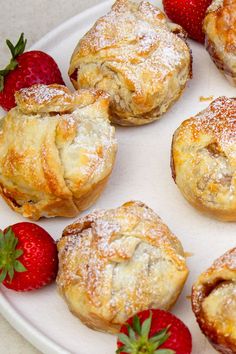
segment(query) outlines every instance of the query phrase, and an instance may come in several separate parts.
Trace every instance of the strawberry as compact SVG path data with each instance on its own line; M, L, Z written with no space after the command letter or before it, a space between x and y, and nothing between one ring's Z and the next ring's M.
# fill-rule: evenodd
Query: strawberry
M204 35L202 29L202 25L205 14L208 7L211 4L212 0L163 0L164 9L168 17L174 22L180 25L185 29L189 36L191 38L199 42L204 43Z
M117 344L118 348L115 354L125 354L127 353L134 354L190 354L192 350L192 340L190 332L183 322L177 318L177 317L166 311L157 309L144 310L128 320L127 323L122 326L119 334Z
M41 227L35 224L27 222L22 222L12 225L3 231L0 231L0 281L8 288L18 291L27 291L37 289L52 282L56 277L58 266L58 260L56 243L50 235Z
M45 53L40 51L34 51L24 52L27 41L24 38L24 34L22 33L15 47L8 39L6 42L11 52L12 56L10 62L4 70L0 70L0 105L4 110L9 110L15 106L15 98L14 96L15 92L22 88L30 87L34 84L64 84L60 71L56 63L52 57Z

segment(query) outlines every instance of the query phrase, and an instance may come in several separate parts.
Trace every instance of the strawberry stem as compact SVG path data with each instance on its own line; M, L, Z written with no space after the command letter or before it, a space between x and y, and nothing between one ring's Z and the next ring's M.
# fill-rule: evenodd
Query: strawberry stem
M11 228L9 228L4 232L0 231L0 283L4 281L8 275L9 278L11 282L12 280L15 272L24 272L27 270L24 266L18 259L23 253L23 251L19 249L16 249L18 242L18 240Z
M133 319L132 326L128 324L126 325L128 332L128 336L124 333L118 334L119 343L123 343L121 347L117 349L116 354L124 353L137 354L175 354L175 351L168 349L157 349L169 338L171 334L169 331L170 325L150 337L150 331L152 323L152 311L149 316L141 325L139 317L136 314Z
M14 59L19 55L23 53L25 49L27 41L28 40L24 39L24 33L21 33L21 35L18 41L15 46L11 43L11 41L7 39L6 42L7 45L10 50L12 55L12 59Z
M0 93L4 88L4 79L7 74L11 71L15 69L18 65L18 63L16 59L19 55L23 53L25 49L27 41L28 40L24 39L24 33L21 33L21 35L16 45L13 45L10 40L7 39L6 42L7 45L10 50L12 57L9 64L2 70L0 70Z

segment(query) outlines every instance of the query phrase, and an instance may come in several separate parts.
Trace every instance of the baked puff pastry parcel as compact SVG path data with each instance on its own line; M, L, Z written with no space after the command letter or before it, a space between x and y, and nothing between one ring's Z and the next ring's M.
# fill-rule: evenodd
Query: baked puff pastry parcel
M214 0L211 5L208 9L203 25L203 29L205 33L206 43L206 47L211 57L215 63L218 68L235 87L236 85L236 0Z
M116 209L96 212L81 218L64 230L63 235L58 244L59 258L59 272L57 278L57 284L60 292L65 299L71 312L79 317L82 322L93 329L115 333L126 320L140 310L151 308L169 309L176 301L181 291L187 277L188 271L182 246L180 242L156 214L142 202L129 202Z
M192 294L192 307L199 325L202 331L207 337L216 350L224 354L236 354L236 247L226 253L213 263L213 264L206 272L202 273L193 287Z
M201 211L221 220L226 221L236 221L236 98L220 97L211 103L209 107L205 109L194 117L184 121L174 134L172 146L172 175L177 185L184 196L192 205Z
M139 3L127 0L117 0L108 14L98 20L92 28L79 42L72 56L69 71L69 75L75 88L86 88L91 87L101 89L109 93L111 97L111 120L115 123L128 126L146 124L155 120L169 108L180 96L191 74L191 55L188 47L184 40L184 34L181 27L168 23L164 14L157 8L146 1Z
M12 209L34 220L38 219L43 216L48 217L57 216L74 217L81 211L87 208L95 201L102 191L112 170L116 153L117 146L114 134L114 128L110 126L108 115L108 97L100 91L92 90L83 90L72 94L65 86L55 85L36 85L29 88L20 90L16 95L17 107L11 110L0 121L0 193Z

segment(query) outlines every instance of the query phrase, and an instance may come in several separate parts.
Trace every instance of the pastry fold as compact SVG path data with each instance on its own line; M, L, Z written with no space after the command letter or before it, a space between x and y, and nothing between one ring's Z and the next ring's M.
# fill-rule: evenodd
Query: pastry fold
M93 329L115 333L126 320L137 312L149 308L169 309L176 301L182 289L188 274L185 257L181 243L155 213L143 203L131 201L116 209L95 212L79 219L64 230L62 237L58 242L59 260L59 270L57 278L58 288L72 313L78 317L85 324Z
M23 89L16 93L17 107L11 110L0 122L0 193L12 209L31 219L36 220L43 216L47 217L58 216L73 217L83 210L88 208L95 201L102 191L111 172L115 158L117 146L114 134L114 128L109 125L108 110L109 103L107 95L97 90L82 90L78 92L72 93L65 86L55 85L36 85L29 88Z
M69 75L75 88L86 88L91 87L105 90L111 97L111 121L121 125L141 125L149 123L157 119L178 99L191 75L191 55L190 50L185 41L185 34L180 26L169 23L163 12L146 1L138 2L126 0L117 0L108 14L98 20L90 30L79 42L72 56L69 71Z

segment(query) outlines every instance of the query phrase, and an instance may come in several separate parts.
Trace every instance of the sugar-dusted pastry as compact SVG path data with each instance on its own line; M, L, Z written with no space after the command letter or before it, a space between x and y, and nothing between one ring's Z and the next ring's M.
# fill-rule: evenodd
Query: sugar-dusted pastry
M224 354L236 354L236 270L236 248L234 248L215 261L211 267L206 272L202 273L194 285L192 291L192 307L199 325L202 331L207 337L216 350Z
M114 134L114 128L110 126L108 115L108 99L106 94L95 90L82 90L78 92L72 93L65 86L55 85L36 85L26 89L21 89L16 95L17 107L8 112L6 116L0 120L0 193L12 209L32 219L36 220L43 216L47 217L58 216L73 217L91 205L101 193L112 170L116 153L117 146Z
M180 26L168 23L165 14L145 0L140 3L127 0L117 0L108 14L98 20L92 28L79 42L72 56L69 71L70 78L76 88L86 88L91 87L101 89L109 93L111 97L111 120L115 123L122 125L141 125L149 123L159 118L180 96L191 74L191 53L184 39L185 34Z
M231 84L236 85L236 0L214 0L208 9L203 25L203 29L205 33L206 43L206 47L211 57L220 71L222 71Z
M181 243L155 213L143 203L131 201L116 209L95 212L79 219L65 229L58 244L59 258L59 270L57 280L58 287L73 314L79 317L82 322L93 329L115 333L126 320L140 310L151 308L169 309L176 301L182 289L188 274L185 257Z
M220 97L211 103L210 106L195 116L183 122L174 134L172 146L172 171L173 177L177 185L184 196L192 205L201 211L224 221L236 221L236 99L232 98Z

